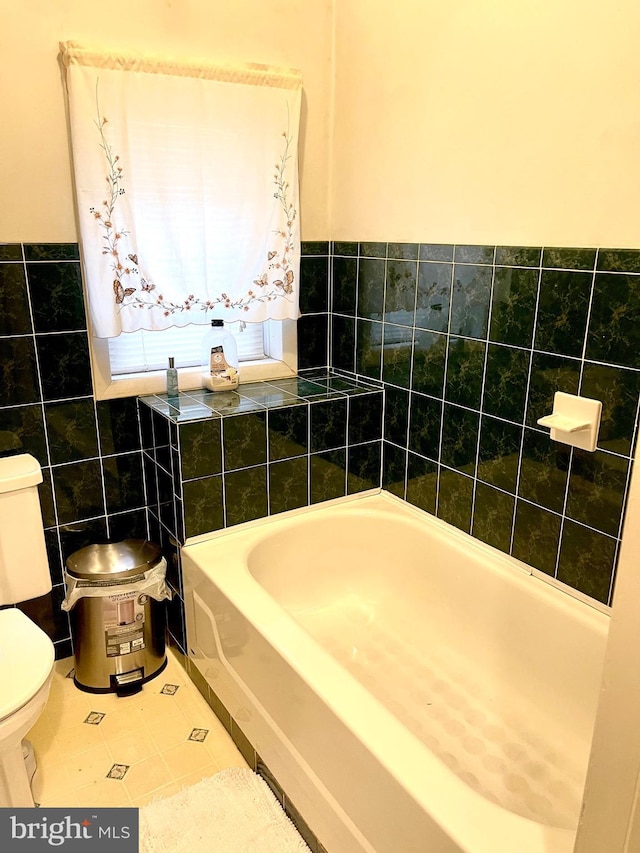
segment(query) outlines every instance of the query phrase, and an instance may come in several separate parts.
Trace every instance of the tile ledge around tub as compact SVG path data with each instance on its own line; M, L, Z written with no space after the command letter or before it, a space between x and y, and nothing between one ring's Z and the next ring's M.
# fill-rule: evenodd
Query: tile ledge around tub
M266 380L239 385L238 391L213 392L203 388L180 392L176 397L163 394L140 396L139 401L174 423L183 423L249 413L264 412L270 409L304 405L308 403L353 396L382 390L382 385L372 380L364 381L358 377L332 371L314 368L298 372L298 376L279 380Z

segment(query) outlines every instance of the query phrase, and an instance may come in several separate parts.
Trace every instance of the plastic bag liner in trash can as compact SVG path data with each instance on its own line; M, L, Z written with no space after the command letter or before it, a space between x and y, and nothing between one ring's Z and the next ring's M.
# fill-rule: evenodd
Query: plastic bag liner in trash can
M141 689L143 683L159 674L166 665L164 629L166 614L160 602L173 596L165 581L166 561L161 556L159 546L145 540L126 540L119 543L91 545L77 551L67 559L65 575L67 594L61 606L63 610L70 612L75 656L75 683L81 689L91 692L115 692L119 695L126 695Z
M140 581L134 581L127 583L122 581L118 582L106 578L94 581L81 580L65 572L65 581L67 592L61 606L63 610L70 611L78 600L85 597L103 597L108 594L107 589L117 586L117 594L121 595L131 591L146 594L158 601L166 599L171 600L172 592L166 583L165 578L167 564L163 557L158 565L146 571L140 575Z

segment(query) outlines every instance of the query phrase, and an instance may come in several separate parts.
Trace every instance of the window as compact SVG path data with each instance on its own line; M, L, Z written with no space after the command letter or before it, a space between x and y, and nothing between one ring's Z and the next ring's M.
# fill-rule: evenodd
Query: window
M242 380L294 373L300 254L297 148L301 93L300 72L254 65L222 66L202 62L104 54L69 43L63 46L83 269L92 340L94 377L97 397L161 390L168 356L183 367L183 387L198 385L199 343L211 318L223 318L230 327L246 325L252 331L237 334L241 348L247 348Z
M179 369L179 386L182 391L201 387L200 370L200 344L207 327L191 325L160 332L125 333L114 339L90 338L95 395L97 399L102 399L164 392L166 388L165 372L169 356L173 356ZM295 375L297 371L297 332L295 320L266 321L262 324L248 324L244 332L236 332L236 338L239 342L240 368L241 382L281 378ZM233 324L229 324L229 330L233 332Z
M142 330L108 339L109 353L112 377L116 377L135 373L166 369L169 356L174 356L176 368L194 368L200 366L201 350L201 341L208 327L190 325L185 327L172 327L161 332L153 332ZM250 362L265 359L264 324L245 324L243 329L238 328L240 324L229 324L224 328L234 336L238 347L239 361Z

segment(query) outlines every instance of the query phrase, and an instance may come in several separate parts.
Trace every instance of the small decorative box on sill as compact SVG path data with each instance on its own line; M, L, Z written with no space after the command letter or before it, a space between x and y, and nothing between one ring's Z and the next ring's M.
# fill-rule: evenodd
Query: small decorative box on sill
M550 428L550 436L552 440L571 445L592 452L596 449L600 424L602 407L601 401L556 391L554 397L553 414L538 419L537 423L542 426Z

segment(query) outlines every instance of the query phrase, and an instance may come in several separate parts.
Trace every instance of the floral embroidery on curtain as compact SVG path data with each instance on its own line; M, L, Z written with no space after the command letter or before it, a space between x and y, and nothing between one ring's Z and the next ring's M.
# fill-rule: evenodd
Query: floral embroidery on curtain
M191 323L207 324L212 317L249 322L297 318L300 252L297 149L301 91L300 73L261 66L215 66L100 54L69 43L61 46L68 92L76 192L86 286L93 330L97 337L115 337L122 331L150 330Z

